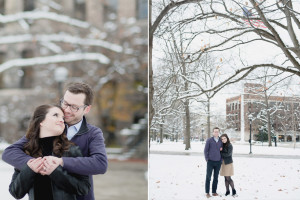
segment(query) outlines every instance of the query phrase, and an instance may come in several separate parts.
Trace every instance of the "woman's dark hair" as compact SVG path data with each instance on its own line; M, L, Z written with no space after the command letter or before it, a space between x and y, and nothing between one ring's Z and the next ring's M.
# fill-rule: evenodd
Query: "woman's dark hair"
M42 156L42 151L41 147L39 143L40 127L40 123L45 120L45 118L47 114L51 108L56 107L62 110L60 106L54 105L41 105L36 108L30 121L29 126L26 133L26 137L29 141L24 145L24 149L25 153L33 157L37 158ZM64 152L68 150L73 143L68 140L65 133L66 129L65 129L63 133L55 138L53 142L53 152L55 156L61 157Z
M226 141L225 145L227 148L228 146L230 143L230 142L229 138L227 134L223 134L219 137L222 139L222 137L226 137L227 139L227 143Z

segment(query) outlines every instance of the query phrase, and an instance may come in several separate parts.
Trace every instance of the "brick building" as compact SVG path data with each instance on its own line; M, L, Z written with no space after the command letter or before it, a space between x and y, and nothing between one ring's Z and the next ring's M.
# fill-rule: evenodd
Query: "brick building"
M228 128L234 129L236 132L240 132L240 138L236 138L246 141L249 141L250 125L249 117L250 113L253 117L252 124L252 133L257 134L262 127L266 125L265 119L267 111L269 111L270 115L272 129L274 136L276 136L278 141L291 141L295 136L297 141L299 141L300 123L300 97L290 96L265 96L264 90L265 91L264 87L260 84L246 83L244 86L244 94L230 98L226 99L226 120Z

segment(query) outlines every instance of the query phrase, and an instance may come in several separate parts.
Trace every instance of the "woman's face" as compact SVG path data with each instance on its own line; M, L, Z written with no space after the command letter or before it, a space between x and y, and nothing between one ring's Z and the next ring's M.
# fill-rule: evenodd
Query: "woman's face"
M226 137L222 137L221 139L223 143L226 143L227 142L227 138Z
M56 107L53 107L49 109L44 120L40 123L41 127L42 128L50 134L52 134L48 136L57 136L62 134L65 128L64 119L64 115L61 109L60 109Z

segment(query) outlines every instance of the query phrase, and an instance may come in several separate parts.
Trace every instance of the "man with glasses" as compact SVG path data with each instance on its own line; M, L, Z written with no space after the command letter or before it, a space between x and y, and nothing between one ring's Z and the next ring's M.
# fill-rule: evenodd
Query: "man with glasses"
M94 200L93 184L92 175L105 173L107 169L107 159L103 135L102 131L97 127L91 125L86 122L85 115L90 111L93 98L93 92L89 85L82 83L71 83L67 88L64 97L59 101L64 112L64 118L67 128L67 138L80 147L83 157L65 157L59 158L51 156L47 157L46 160L58 163L64 167L64 169L71 173L85 175L89 175L92 186L88 195L84 196L77 196L77 200ZM18 141L7 148L3 151L2 159L9 164L13 165L15 168L20 169L24 166L31 157L24 153L23 147L27 140L24 136Z

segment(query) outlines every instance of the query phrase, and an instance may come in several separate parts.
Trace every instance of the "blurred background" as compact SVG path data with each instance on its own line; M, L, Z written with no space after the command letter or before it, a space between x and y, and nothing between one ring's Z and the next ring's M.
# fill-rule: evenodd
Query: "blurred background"
M63 88L68 82L77 81L82 81L91 85L95 93L95 97L91 112L86 116L89 123L93 124L101 128L104 134L109 161L108 172L104 175L94 176L96 199L119 199L118 195L124 199L147 199L147 193L147 85L147 59L148 31L147 27L148 7L147 0L19 0L0 0L0 129L1 153L4 148L24 135L34 108L41 104L58 102L63 94ZM0 173L11 169L11 176L13 171L12 167L7 165L1 160ZM9 180L2 180L1 194L8 191Z

